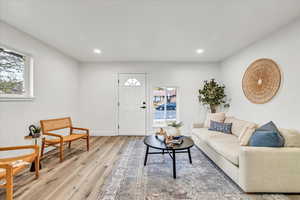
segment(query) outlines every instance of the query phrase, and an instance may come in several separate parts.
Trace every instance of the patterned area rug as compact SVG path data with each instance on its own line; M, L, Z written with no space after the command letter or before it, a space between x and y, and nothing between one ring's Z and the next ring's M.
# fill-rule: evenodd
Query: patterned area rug
M198 149L194 146L191 150L193 164L189 163L188 154L176 154L177 166L177 180L172 179L172 161L168 154L162 155L149 155L147 166L143 166L145 151L145 147L142 138L134 140L131 140L128 145L121 154L120 159L117 161L111 174L101 188L98 195L97 200L173 200L177 199L196 200L287 200L288 198L283 195L249 195L245 194L219 169ZM150 148L151 152L155 150Z

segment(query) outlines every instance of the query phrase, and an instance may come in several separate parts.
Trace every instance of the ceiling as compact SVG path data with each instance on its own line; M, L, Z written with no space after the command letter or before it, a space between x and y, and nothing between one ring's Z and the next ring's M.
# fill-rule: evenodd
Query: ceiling
M216 61L220 61L245 47L275 31L292 21L300 15L300 0L294 0L160 0L38 0L0 0L0 19L60 50L62 52L80 61ZM197 48L205 49L204 53L199 55L194 52ZM94 48L101 49L102 53L98 54L93 53Z

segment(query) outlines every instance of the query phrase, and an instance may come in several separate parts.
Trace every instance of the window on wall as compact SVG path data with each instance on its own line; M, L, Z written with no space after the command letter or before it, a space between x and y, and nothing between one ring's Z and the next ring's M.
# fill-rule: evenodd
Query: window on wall
M33 97L32 72L32 58L16 51L11 49L0 46L0 100L13 100L30 99Z
M179 90L175 87L157 87L153 89L153 102L152 100L153 106L153 125L156 126L165 126L169 123L173 121L177 121L178 119L178 103L177 90Z

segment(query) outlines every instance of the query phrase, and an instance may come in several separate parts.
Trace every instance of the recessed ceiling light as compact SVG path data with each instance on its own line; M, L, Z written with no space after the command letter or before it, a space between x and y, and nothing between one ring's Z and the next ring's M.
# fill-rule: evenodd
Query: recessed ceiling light
M204 49L197 49L196 52L197 54L201 54L204 53Z
M96 48L97 49L95 49L92 51L96 54L101 54L101 50Z

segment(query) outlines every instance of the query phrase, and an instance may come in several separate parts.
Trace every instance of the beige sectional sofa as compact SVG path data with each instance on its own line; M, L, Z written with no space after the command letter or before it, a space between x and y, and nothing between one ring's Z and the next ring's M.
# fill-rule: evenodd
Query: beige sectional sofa
M238 185L247 193L300 193L300 145L300 133L296 133L292 130L280 129L285 131L283 135L286 141L285 147L281 148L259 147L241 146L241 135L248 127L253 125L254 123L248 122L231 117L226 120L232 123L232 134L226 134L219 132L211 131L204 127L204 124L194 124L192 128L192 137L196 145Z

